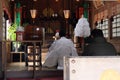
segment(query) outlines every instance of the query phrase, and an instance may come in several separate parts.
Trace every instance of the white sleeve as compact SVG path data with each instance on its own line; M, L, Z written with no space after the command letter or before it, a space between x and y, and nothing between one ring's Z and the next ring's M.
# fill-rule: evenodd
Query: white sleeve
M42 66L45 67L49 68L56 67L57 67L57 58L58 60L55 50L53 50L49 52L48 53L46 57L45 61Z

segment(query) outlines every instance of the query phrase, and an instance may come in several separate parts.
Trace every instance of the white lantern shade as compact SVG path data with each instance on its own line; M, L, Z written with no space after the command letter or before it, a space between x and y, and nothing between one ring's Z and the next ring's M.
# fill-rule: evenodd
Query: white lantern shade
M70 10L63 10L64 14L64 16L67 20L69 18L70 14Z
M30 9L31 16L33 19L36 18L37 10L36 9L32 9L31 11Z

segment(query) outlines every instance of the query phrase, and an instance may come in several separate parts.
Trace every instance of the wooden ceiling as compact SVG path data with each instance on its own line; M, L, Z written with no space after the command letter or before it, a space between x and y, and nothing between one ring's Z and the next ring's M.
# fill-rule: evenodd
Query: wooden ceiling
M80 1L76 0L34 0L36 1L32 0L11 0L11 3L13 5L12 3L19 3L17 2L21 3L21 5L24 9L24 11L28 11L33 8L35 8L38 12L38 14L43 14L44 10L47 8L48 9L49 8L53 11L51 12L62 14L60 12L62 11L60 10L66 9L70 9L71 7L72 11L73 9L74 11L73 6L75 7L79 5L81 3L82 3L83 0L78 0Z
M15 3L20 3L22 8L22 13L24 14L25 12L26 18L27 19L29 20L31 17L30 13L30 9L34 9L33 8L37 10L37 16L35 17L39 18L50 17L54 14L56 14L61 17L63 17L63 10L65 9L69 9L72 11L70 12L74 12L77 10L74 10L84 2L86 1L84 0L10 0L11 8L13 11L14 9L13 10Z

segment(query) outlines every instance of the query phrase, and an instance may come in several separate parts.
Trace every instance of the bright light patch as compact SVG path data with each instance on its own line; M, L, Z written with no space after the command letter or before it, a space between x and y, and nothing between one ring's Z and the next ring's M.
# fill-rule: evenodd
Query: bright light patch
M41 29L37 28L35 29L38 31Z
M117 70L111 69L107 69L109 70L106 70L102 73L101 78L100 80L120 80L120 74Z

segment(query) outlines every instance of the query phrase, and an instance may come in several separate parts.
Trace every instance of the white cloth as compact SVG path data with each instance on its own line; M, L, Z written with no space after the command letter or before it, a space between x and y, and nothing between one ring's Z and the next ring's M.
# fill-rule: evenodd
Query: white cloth
M57 40L52 44L46 57L46 59L43 65L43 67L48 67L48 68L57 66L57 69L62 69L63 67L63 57L66 56L78 56L76 49L74 46L72 41L71 40L64 37L61 37L61 38Z
M84 37L88 37L90 34L90 29L89 24L87 20L87 19L82 17L82 18L79 19L74 30L75 36Z
M56 32L55 37L58 38L59 38L59 32Z
M55 36L55 40L56 40L60 38L59 33L60 32L56 32Z

